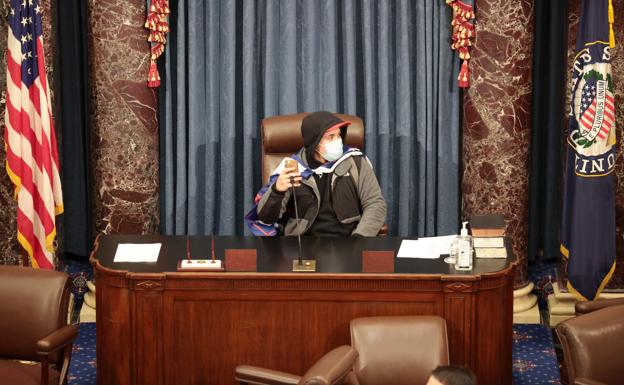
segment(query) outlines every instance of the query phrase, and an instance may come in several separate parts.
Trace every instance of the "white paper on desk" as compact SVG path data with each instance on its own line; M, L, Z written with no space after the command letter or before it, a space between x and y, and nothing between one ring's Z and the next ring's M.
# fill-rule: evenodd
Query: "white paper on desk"
M127 243L125 244L118 244L114 259L114 262L157 262L161 246L161 243L141 244L131 244Z
M437 259L443 254L450 254L450 248L452 241L458 236L454 235L448 235L450 236L428 237L420 238L416 240L403 240L397 255L397 258L408 258L431 259Z

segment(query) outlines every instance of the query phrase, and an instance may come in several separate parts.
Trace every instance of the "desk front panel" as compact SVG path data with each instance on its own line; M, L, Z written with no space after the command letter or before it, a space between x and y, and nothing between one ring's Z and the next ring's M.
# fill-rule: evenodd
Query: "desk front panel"
M481 384L511 384L513 263L498 272L476 275L414 274L363 274L223 273L129 272L105 268L94 258L97 283L98 384L235 384L233 377L235 365L248 364L301 374L326 352L337 346L350 343L349 322L356 317L386 315L439 315L447 320L451 362L470 366L477 374Z

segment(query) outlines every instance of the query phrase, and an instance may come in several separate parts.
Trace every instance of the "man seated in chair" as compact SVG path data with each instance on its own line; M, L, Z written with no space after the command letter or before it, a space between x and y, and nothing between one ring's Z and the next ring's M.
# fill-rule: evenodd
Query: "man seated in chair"
M262 188L255 198L255 206L246 217L248 224L254 235L295 235L300 234L319 236L376 236L384 223L387 209L379 184L369 161L360 150L343 145L349 123L326 111L319 111L308 115L302 120L301 130L304 146L297 154L283 160L273 172L267 185Z

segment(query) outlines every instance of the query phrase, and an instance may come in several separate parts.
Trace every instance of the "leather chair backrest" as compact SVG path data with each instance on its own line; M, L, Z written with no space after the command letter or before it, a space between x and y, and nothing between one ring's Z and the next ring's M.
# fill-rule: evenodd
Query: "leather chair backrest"
M262 120L261 125L262 165L262 184L266 184L271 173L277 166L282 159L299 151L303 146L303 139L301 133L301 125L303 118L310 113L300 113L297 114L268 117ZM334 114L343 120L351 122L347 129L345 144L364 150L364 125L362 119L354 115Z
M387 384L402 385L425 384L434 368L440 365L449 365L448 345L446 324L445 320L437 316L388 316L359 318L351 321L351 344L359 354L359 358L354 367L355 374L360 385L382 385Z
M566 320L556 326L556 331L561 342L570 383L574 383L575 378L584 378L608 384L618 384L623 382L624 373L624 305L618 305L609 307Z
M36 351L36 344L38 340L67 324L69 299L69 277L66 273L53 271L14 266L0 266L0 330L2 334L0 338L0 358L36 361L40 359ZM50 362L55 363L60 359L60 354L50 356Z

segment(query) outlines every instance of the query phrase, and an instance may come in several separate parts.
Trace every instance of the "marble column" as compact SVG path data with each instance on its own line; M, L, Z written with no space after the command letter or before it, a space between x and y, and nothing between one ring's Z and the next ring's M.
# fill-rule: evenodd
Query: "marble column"
M16 222L17 206L14 196L14 186L8 176L5 165L6 159L4 136L4 115L6 100L4 93L6 89L6 61L7 45L8 15L10 11L10 0L0 0L0 89L2 93L0 100L0 110L2 111L0 143L0 207L3 207L0 211L0 264L14 264L21 263L21 257L27 255L17 241L17 226ZM56 1L41 1L43 35L47 73L50 86L52 105L54 105L54 91L56 87L55 74L55 64L54 56L56 40L55 36L56 30ZM63 138L57 138L60 142Z
M528 183L530 132L531 124L530 120L532 88L531 79L533 32L533 2L529 0L476 0L476 37L471 51L472 57L470 61L471 87L464 92L463 139L462 215L465 217L472 213L503 213L507 221L506 234L513 239L513 252L520 262L516 277L515 288L527 285L528 201Z
M143 27L146 15L146 0L89 0L88 22L89 26L89 76L91 91L90 99L91 143L93 210L95 233L157 233L159 223L159 204L158 190L159 182L158 149L157 92L146 85L149 63L148 31Z

